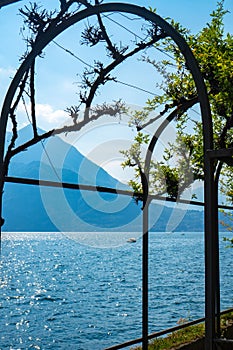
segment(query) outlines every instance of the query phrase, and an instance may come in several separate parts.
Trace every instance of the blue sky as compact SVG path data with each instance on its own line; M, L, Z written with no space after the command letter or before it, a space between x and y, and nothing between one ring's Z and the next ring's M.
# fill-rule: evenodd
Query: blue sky
M38 82L37 102L39 106L38 112L45 113L46 118L41 117L41 127L46 128L50 127L53 120L59 123L59 118L62 119L61 113L66 107L75 103L78 79L76 75L79 70L75 71L74 64L77 65L77 60L71 59L68 54L51 44L46 50L46 55L44 60L39 60L37 80ZM25 50L25 44L20 33L20 29L23 24L23 19L18 13L18 8L29 4L29 1L20 0L20 2L4 7L0 11L0 32L4 35L1 35L0 62L0 102L1 102L11 78L19 64L19 59ZM135 4L146 7L157 7L157 13L163 17L170 17L190 28L195 32L201 29L209 19L209 15L215 7L217 2L216 0L205 1L179 0L140 0L128 1L124 0L123 2ZM72 45L75 40L75 34L71 32L61 39L59 37L56 42L64 44L66 48L71 50L81 58L88 61L86 49L82 46L76 47ZM227 14L225 20L227 31L232 32L233 28L232 14L233 14L233 0L225 0L225 6L231 13ZM127 89L129 103L139 103L138 95L134 96L136 91L131 91ZM57 7L58 1L56 0L40 1L39 3L48 5L52 8ZM138 81L142 82L146 72L141 70L136 72L139 76ZM144 88L153 92L155 90L150 86L145 84ZM56 93L51 93L56 85ZM51 122L46 124L45 118ZM62 87L59 94L58 86ZM127 63L124 70L128 70ZM148 69L145 65L142 69ZM93 62L89 59L89 63ZM121 85L120 89L124 88ZM109 0L104 1L109 2Z
M38 59L37 67L36 86L37 112L40 128L49 129L64 123L67 117L64 112L65 108L76 103L77 99L78 84L83 67L78 60L69 55L52 43L45 51L45 59ZM30 1L23 0L19 2L0 9L0 31L1 35L0 62L0 101L1 105L11 79L19 64L19 60L25 50L25 46L20 29L23 25L23 20L18 11L19 7L28 5ZM173 18L184 26L190 28L194 33L200 30L210 19L210 14L216 6L217 0L141 0L127 1L121 1L146 7L157 8L157 13L164 18L168 17ZM106 128L105 139L107 143L114 137L116 143L127 142L132 136L131 130L126 132L122 125L110 122L113 134L104 121L104 127L97 125L93 133L88 129L73 138L70 142L77 144L82 153L86 153L91 157L97 154L92 150L102 141L103 131ZM134 60L125 63L119 70L121 81L142 87L151 92L156 92L156 73L150 68ZM72 28L57 38L56 42L62 45L87 63L92 65L96 58L105 59L105 52L99 48L95 48L91 51L83 46L79 45L75 28ZM101 90L103 99L109 102L121 98L131 105L142 106L150 95L135 90L122 85L118 84L113 87L106 86ZM233 32L233 0L225 0L225 7L231 12L225 16L226 31ZM124 35L122 43L127 35L120 28L111 23L106 19L105 23L109 25L113 35L118 36ZM21 105L19 109L19 126L22 127L28 123L24 107ZM44 1L38 2L51 8L57 7L58 1L54 0ZM132 31L138 30L138 21L130 21ZM105 164L107 171L114 167L113 162ZM116 156L115 163L119 166L120 161ZM98 95L96 100L97 104L102 98ZM126 19L121 17L122 23L126 24Z

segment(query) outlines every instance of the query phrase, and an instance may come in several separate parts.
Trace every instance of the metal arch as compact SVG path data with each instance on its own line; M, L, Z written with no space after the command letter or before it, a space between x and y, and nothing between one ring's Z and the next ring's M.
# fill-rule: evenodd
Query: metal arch
M134 5L122 3L109 3L90 7L75 14L59 24L48 28L35 43L34 47L20 66L11 83L5 98L3 105L0 122L0 197L4 186L3 169L3 164L5 137L8 115L17 88L25 72L31 65L33 61L41 52L55 37L68 28L78 22L90 16L106 12L124 12L134 14L158 25L172 38L179 48L186 60L186 64L193 76L196 86L199 98L201 108L204 142L205 166L205 234L206 290L206 350L214 350L214 339L216 334L215 327L215 315L217 302L215 298L217 289L216 272L218 268L215 258L218 236L217 221L217 192L214 183L214 160L207 155L207 150L213 150L213 131L211 115L209 103L205 85L197 63L191 51L183 37L168 23L158 15L149 11L142 7ZM148 212L145 211L145 225L143 229L144 233L143 269L144 273L143 280L144 286L148 289L148 227L146 223L148 220ZM144 310L143 329L143 350L147 349L148 343L148 294L143 305ZM150 162L151 152L154 149L149 149L146 164ZM0 212L2 207L0 198ZM147 203L147 197L144 202Z
M7 6L16 2L20 1L22 0L0 0L0 10L3 6Z
M216 336L220 336L220 297L219 262L219 249L218 226L218 183L214 183L214 168L210 158L216 158L212 155L215 151L206 150L205 154L205 200L203 204L205 208L205 309L205 327L206 331L205 338L205 350L215 349ZM148 276L149 234L148 230L149 210L149 205L152 198L148 194L148 198L145 194L144 199L143 225L144 229L143 241L144 243L144 252L143 256L146 256L143 268L145 278L144 285L145 295L147 295L148 293ZM151 159L158 140L161 135L175 116L171 114L162 123L153 136L147 150L144 169L146 181L144 186L147 186L145 193L149 193L149 171ZM148 299L145 297L145 304L148 309ZM211 179L211 183L208 183L206 179L207 177ZM212 169L212 173L208 173L208 169ZM148 320L148 316L146 313L144 317Z
M8 115L11 105L12 100L15 94L17 88L25 72L31 65L33 61L52 40L62 32L71 26L86 18L99 13L110 12L125 12L140 16L147 20L157 24L174 40L185 57L187 65L192 74L195 81L200 101L204 131L204 145L205 149L213 149L213 138L212 121L208 98L204 82L196 61L189 47L183 38L172 26L159 16L142 7L130 4L114 3L108 3L90 7L75 14L56 26L49 27L40 37L35 43L34 47L22 63L14 77L7 92L3 105L0 122L0 159L3 159L5 135Z

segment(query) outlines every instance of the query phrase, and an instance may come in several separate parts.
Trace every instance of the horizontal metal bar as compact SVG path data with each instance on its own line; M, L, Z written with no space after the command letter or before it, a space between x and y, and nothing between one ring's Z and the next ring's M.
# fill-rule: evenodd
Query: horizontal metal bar
M229 344L227 343L232 344L233 344L233 340L231 339L222 338L221 338L214 339L214 342L217 343L224 343Z
M219 204L218 207L220 209L233 210L233 207L232 206L222 205Z
M204 206L204 202L196 201L181 199L182 198L177 199L168 197L166 197L159 195L150 195L148 196L152 199L150 200L160 200L170 202L185 204L187 204L199 206ZM233 210L233 207L232 208Z
M52 187L63 188L77 190L83 190L90 191L103 192L115 194L120 194L129 196L133 196L134 193L131 191L116 189L100 186L95 186L79 184L52 181L48 180L43 180L24 178L14 177L10 177L8 176L4 178L5 182L7 182L21 184Z
M113 346L103 349L106 350L117 350L128 347L128 346L135 345L141 343L142 343L143 339L144 338L139 338L129 341Z
M177 326L163 330L164 331L155 332L148 335L148 339L150 340L179 330L198 324L205 321L205 317L203 317ZM110 347L103 349L106 350L116 350L124 348L128 346L129 346L141 343L143 339L142 338L139 338L129 341ZM223 315L228 313L233 312L233 308L229 308L220 312L220 315Z
M205 317L201 318L191 321L188 322L171 328L158 332L153 333L149 335L148 334L148 339L153 339L167 334L170 333L186 328L200 323L205 321Z
M233 307L228 309L227 309L220 312L220 315L223 315L228 313L233 312Z
M233 155L233 148L228 148L226 149L209 150L207 150L207 154L210 158L214 158L218 159L228 157L232 157Z
M42 180L26 178L15 177L9 176L4 177L4 181L9 183L24 184L30 185L43 186L63 188L77 190L83 190L109 193L129 196L133 197L134 196L142 196L142 193L138 193L128 190L115 189L101 186L96 186L77 184L63 182L59 182L46 180ZM150 200L158 200L176 203L187 204L198 206L205 206L204 202L197 201L193 201L182 199L178 199L158 195L154 195L150 194L149 196ZM233 210L233 206L221 205L220 203L217 207L221 209Z
M205 321L205 318L201 318L196 320L188 322L184 324L180 325L157 332L149 334L148 337L149 340L174 332L181 329L186 328L193 325L200 323ZM128 346L137 344L141 342L142 342L143 339L142 338L138 338L133 340L132 340L118 345L107 348L104 350L116 350L121 349Z

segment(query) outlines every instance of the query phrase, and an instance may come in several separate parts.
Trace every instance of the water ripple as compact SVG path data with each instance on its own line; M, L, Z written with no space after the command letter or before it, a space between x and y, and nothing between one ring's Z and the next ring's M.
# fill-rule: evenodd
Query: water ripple
M0 308L1 312L0 325L1 332L0 341L0 349L66 349L71 348L79 350L99 349L141 336L141 298L142 294L141 277L141 241L139 240L134 244L112 249L87 248L59 234L43 234L39 236L35 234L12 234L2 241L2 254L0 264ZM152 332L176 325L180 318L192 319L204 316L204 278L203 235L198 233L182 235L177 233L172 235L160 234L152 234L150 238L149 315L149 327ZM233 250L226 250L221 243L222 299L222 308L232 306L233 278L231 268Z

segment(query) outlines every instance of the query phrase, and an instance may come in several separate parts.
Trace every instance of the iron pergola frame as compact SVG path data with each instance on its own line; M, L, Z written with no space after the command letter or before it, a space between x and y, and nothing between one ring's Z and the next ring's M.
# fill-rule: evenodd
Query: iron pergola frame
M0 0L0 9L5 6L7 6L14 3L21 1L22 0Z
M136 15L159 26L176 43L185 58L187 66L191 73L195 82L200 105L203 129L204 149L204 167L205 171L204 184L205 239L205 333L205 350L212 350L216 349L216 343L219 342L220 330L220 295L219 272L219 243L218 220L218 183L215 182L214 175L214 164L217 159L221 159L233 156L233 150L214 150L213 141L213 127L209 102L205 84L196 60L191 50L182 36L168 23L158 15L149 11L142 7L125 3L109 3L89 7L74 14L64 20L55 26L44 31L18 69L10 85L5 97L1 113L0 126L0 215L2 210L2 196L5 181L12 181L4 177L4 149L7 121L12 102L18 87L25 73L32 65L34 61L48 44L58 35L74 24L91 16L108 12L121 12ZM143 185L143 203L144 207L143 216L143 234L142 257L143 284L142 301L142 338L143 350L147 350L149 337L148 332L148 254L149 248L148 210L151 198L148 194L149 172L147 172L145 181ZM151 159L157 140L166 126L165 123L154 135L148 148L145 163L145 169L149 167ZM12 1L5 1L9 4Z

